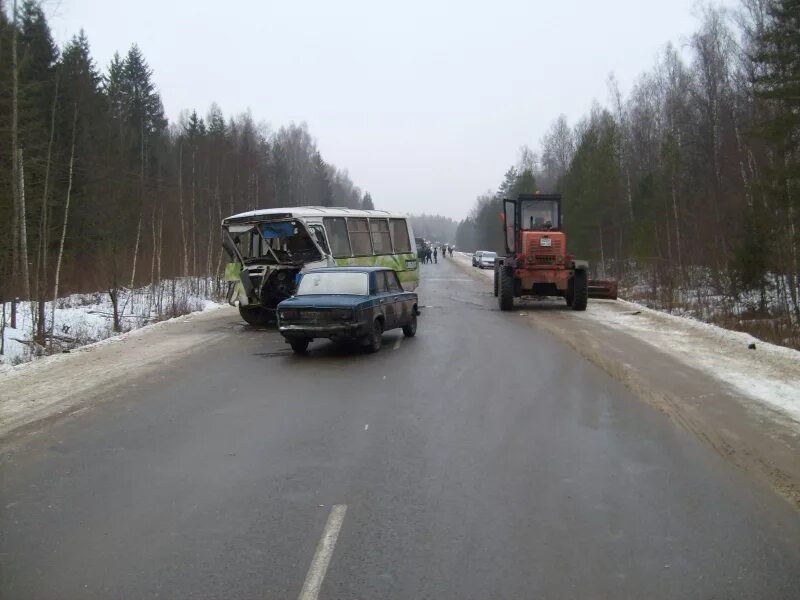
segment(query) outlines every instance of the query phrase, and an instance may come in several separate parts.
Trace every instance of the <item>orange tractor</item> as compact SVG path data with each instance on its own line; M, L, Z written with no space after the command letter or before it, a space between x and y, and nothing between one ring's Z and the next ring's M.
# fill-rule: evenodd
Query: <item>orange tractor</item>
M524 296L558 296L564 298L568 306L575 310L584 311L589 297L596 298L617 299L617 282L609 280L588 280L588 262L576 259L567 253L566 236L562 230L561 194L522 194L515 200L505 200L501 217L504 227L506 256L495 261L494 274L494 293L499 299L500 310L512 311L514 298Z

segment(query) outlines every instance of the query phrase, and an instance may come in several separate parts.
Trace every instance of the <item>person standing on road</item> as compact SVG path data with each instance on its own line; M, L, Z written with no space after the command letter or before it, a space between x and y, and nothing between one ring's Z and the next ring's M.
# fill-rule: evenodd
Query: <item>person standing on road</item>
M453 253L453 247L451 246L448 247L449 255L452 259Z
M438 255L438 248L436 247L434 247L433 252L434 263L438 264L437 253Z

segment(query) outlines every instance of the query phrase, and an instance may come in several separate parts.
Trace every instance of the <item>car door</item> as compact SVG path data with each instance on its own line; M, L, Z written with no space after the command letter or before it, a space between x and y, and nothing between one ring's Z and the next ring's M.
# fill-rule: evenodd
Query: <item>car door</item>
M394 312L396 321L396 327L402 327L409 321L412 309L412 301L406 297L410 297L404 290L395 271L387 271L386 274L388 291L393 300Z
M396 318L393 297L389 294L386 275L386 271L375 271L376 293L380 310L384 317L384 330L392 329L396 327Z

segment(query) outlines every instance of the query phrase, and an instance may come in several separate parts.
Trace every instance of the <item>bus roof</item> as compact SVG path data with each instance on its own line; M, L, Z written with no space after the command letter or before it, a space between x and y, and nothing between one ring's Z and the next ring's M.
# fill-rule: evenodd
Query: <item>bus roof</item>
M272 217L277 218L300 218L323 217L371 217L394 218L407 218L404 214L380 210L365 210L336 207L305 206L301 207L284 207L254 210L233 215L223 219L223 225L238 222L248 222Z

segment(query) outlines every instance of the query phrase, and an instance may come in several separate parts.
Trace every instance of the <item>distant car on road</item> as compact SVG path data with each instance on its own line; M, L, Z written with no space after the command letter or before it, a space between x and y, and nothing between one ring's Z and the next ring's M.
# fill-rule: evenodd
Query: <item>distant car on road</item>
M480 257L483 253L485 251L477 251L473 253L472 260L472 264L473 268L478 266L478 261Z
M418 298L416 293L404 291L395 271L391 268L375 267L330 267L310 270L302 275L295 295L279 303L277 307L279 331L297 354L305 354L310 342L317 338L326 338L336 341L354 340L363 343L371 353L380 350L383 332L400 327L406 337L414 337L417 328Z
M497 255L495 252L484 252L481 256L478 263L478 267L482 269L487 268L493 269L494 265Z

